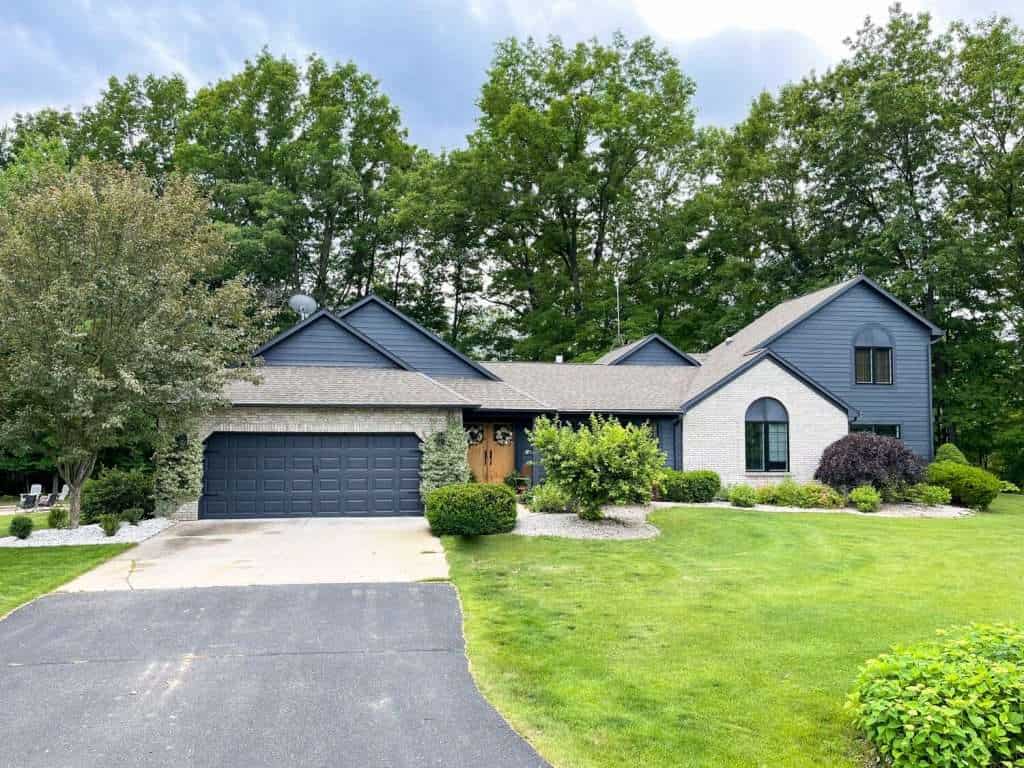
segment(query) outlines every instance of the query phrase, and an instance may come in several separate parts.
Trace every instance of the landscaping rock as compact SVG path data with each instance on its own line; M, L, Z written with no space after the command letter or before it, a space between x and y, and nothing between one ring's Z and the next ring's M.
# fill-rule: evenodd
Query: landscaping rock
M39 547L129 543L138 543L155 535L174 523L166 518L158 517L141 521L136 527L124 522L117 533L110 537L105 535L98 524L80 526L76 529L48 529L36 530L24 541L11 536L0 538L0 547Z
M654 538L661 533L656 527L646 521L646 516L654 507L637 505L633 506L613 506L604 508L604 519L593 521L583 520L573 513L535 513L523 506L519 507L517 523L512 533L525 536L552 536L576 539L632 540Z

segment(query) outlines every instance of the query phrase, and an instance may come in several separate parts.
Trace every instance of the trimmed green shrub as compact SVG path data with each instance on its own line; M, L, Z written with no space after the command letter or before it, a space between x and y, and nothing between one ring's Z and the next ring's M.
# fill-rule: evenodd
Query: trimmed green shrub
M430 434L423 443L422 452L420 493L424 499L434 489L448 485L468 483L472 478L467 456L468 442L464 428L456 419L450 419L447 424L445 430Z
M910 485L921 481L925 463L899 439L866 432L857 432L846 435L825 448L814 478L843 492L864 484L870 484L879 490L888 486Z
M135 507L143 509L145 517L150 517L154 514L155 505L152 475L140 468L128 470L110 468L102 471L98 477L86 481L83 486L81 505L81 524L95 524L103 514L111 514L119 517L125 510Z
M779 483L763 486L756 489L758 503L772 505L805 508L837 508L842 506L844 501L842 495L830 487L818 482L798 483L790 479L785 479Z
M54 507L50 509L47 518L47 524L50 529L64 529L68 527L69 523L69 512L67 508L63 507Z
M104 514L99 516L99 524L105 535L109 537L114 536L119 530L121 523L121 518L115 514Z
M747 484L737 484L730 489L729 498L730 503L734 506L747 508L755 506L758 502L758 495L756 490L751 486Z
M949 461L931 463L927 470L927 480L929 484L941 486L948 489L951 493L953 502L974 509L985 510L1001 491L1001 481L994 475L980 468Z
M907 489L904 497L906 501L927 506L943 505L950 504L952 499L952 495L948 488L936 485L931 485L924 483L919 483Z
M1003 480L1001 483L1001 492L1011 494L1017 494L1021 493L1021 489L1015 484L1009 481Z
M25 515L17 515L11 518L9 525L9 534L19 539L25 540L31 535L34 525L32 518Z
M662 496L666 501L685 503L705 503L713 501L721 486L720 478L717 473L709 470L680 471L669 469L664 471L660 483Z
M956 628L949 640L899 647L865 663L847 703L857 724L884 759L885 764L898 768L937 766L971 768L1024 765L1024 634L1020 629L1003 625Z
M970 465L964 453L954 444L947 442L939 446L935 454L934 461L951 461L959 464Z
M601 519L601 505L612 503L645 503L650 501L654 483L663 470L665 455L660 451L656 437L649 427L631 424L624 425L613 419L592 415L588 422L576 428L544 417L537 418L528 438L542 459L547 476L566 491L576 505L579 516L585 519Z
M122 520L131 524L132 525L138 525L143 518L143 510L137 507L133 507L124 511L120 516Z
M882 498L879 492L871 485L864 484L851 491L849 495L849 500L852 505L862 513L873 513L878 511L882 502Z
M431 529L435 535L455 535L470 536L506 533L514 528L516 520L516 497L512 489L504 485L476 484L445 485L428 493L425 499L425 513Z
M530 500L531 511L538 513L563 513L572 511L571 506L571 500L568 494L555 483L549 481L533 488Z

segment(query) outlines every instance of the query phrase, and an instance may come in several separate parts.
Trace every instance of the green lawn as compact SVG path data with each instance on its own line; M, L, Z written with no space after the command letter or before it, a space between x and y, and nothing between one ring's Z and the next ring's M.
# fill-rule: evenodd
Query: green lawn
M27 515L33 520L33 531L44 529L48 527L47 521L49 510L46 511L32 512ZM9 531L9 525L11 520L15 515L0 515L0 537L5 537L11 535Z
M504 716L558 768L585 766L863 766L866 756L842 706L860 663L895 643L931 638L935 629L969 621L1024 621L1024 497L1002 496L988 513L964 520L914 520L684 508L660 511L651 518L664 534L656 540L636 542L580 541L503 536L445 541L453 577L462 597L471 666L482 691Z
M18 606L53 589L131 547L131 544L23 548L0 548L0 618Z

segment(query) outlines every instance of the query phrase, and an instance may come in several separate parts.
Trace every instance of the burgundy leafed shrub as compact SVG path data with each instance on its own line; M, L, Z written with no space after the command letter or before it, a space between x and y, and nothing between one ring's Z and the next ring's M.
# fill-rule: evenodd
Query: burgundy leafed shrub
M925 462L898 439L864 432L850 434L833 443L825 449L815 475L816 479L833 487L845 491L868 483L880 490L884 488L919 483L923 477Z

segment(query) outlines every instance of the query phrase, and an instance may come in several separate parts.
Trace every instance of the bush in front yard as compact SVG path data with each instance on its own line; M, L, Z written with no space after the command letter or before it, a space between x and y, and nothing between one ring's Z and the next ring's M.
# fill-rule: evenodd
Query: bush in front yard
M705 503L713 501L722 484L718 473L708 470L678 471L677 470L664 470L660 482L661 495L666 501L685 503Z
M64 529L68 527L69 523L69 510L65 507L54 507L50 509L47 518L47 524L50 529Z
M538 418L528 436L536 452L542 457L547 476L567 492L577 506L579 517L586 519L600 519L600 506L610 503L645 503L650 501L653 485L664 467L665 456L659 449L657 440L649 427L630 424L624 425L613 419L592 415L588 422L576 428L544 417Z
M31 535L34 525L32 519L25 515L16 515L11 520L9 524L9 534L19 539L26 539Z
M946 505L951 503L952 497L951 493L947 488L936 485L932 485L924 483L919 483L907 489L905 499L910 502L920 504L927 506Z
M882 496L872 485L864 484L851 491L849 495L849 502L858 510L863 513L873 513L878 511L882 502Z
M530 500L530 507L533 512L540 513L563 513L571 511L571 500L568 494L554 482L549 481L533 487Z
M983 469L950 461L940 461L930 465L927 470L927 480L929 484L941 486L948 489L951 493L953 502L970 508L985 510L1001 491L1002 486L999 478Z
M756 489L758 503L772 505L806 508L837 508L843 506L844 500L841 494L829 486L818 482L797 483L791 479L785 479L779 483L762 486Z
M934 459L936 462L945 461L951 461L960 464L968 465L969 462L961 450L954 443L944 443L937 448Z
M864 484L869 484L880 490L884 488L917 483L923 478L924 462L899 439L863 432L849 434L833 443L825 449L814 478L843 492Z
M445 485L428 493L425 498L425 514L434 535L451 535L474 536L509 532L514 528L516 520L516 497L512 489L504 485L474 484Z
M1011 626L973 626L955 629L952 639L898 648L869 661L862 669L848 703L854 714L856 724L892 768L915 768L919 766L941 766L971 768L1024 765L1024 632Z
M102 471L98 477L86 481L82 491L81 514L81 523L86 524L98 523L101 515L108 514L119 516L126 510L135 507L142 508L145 517L150 517L154 514L155 505L152 475L140 468L128 470L110 468Z
M124 511L120 516L122 520L131 524L132 525L138 525L143 518L144 514L142 508L134 507Z
M748 508L755 506L758 502L758 495L756 490L751 486L747 484L737 484L730 489L729 496L730 503L734 506Z
M99 517L99 525L106 536L111 537L117 533L121 524L121 519L119 515L113 514L104 514Z

